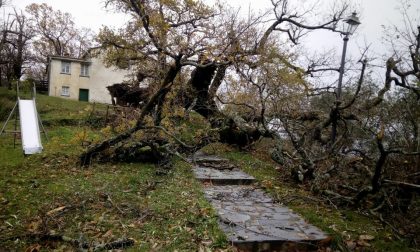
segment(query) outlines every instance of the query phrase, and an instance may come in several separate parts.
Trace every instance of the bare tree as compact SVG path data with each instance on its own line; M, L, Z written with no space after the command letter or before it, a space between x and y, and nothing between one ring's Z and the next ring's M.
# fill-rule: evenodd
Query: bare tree
M10 89L13 81L19 79L23 73L23 69L25 65L28 61L30 57L30 53L28 49L30 41L33 35L32 31L28 27L28 23L27 19L22 12L18 13L18 12L15 8L13 14L8 15L8 20L4 22L4 27L2 31L1 49L2 59L3 59L2 66L2 73L6 78L8 84L8 88Z
M28 19L30 28L34 33L34 38L32 41L32 50L34 54L33 58L35 65L42 65L41 70L39 67L35 67L32 75L37 76L41 75L45 79L48 56L53 55L75 57L77 58L83 56L92 45L93 39L93 33L90 29L84 28L80 29L76 27L72 16L68 13L64 13L59 10L55 10L46 4L35 4L35 3L26 7L26 11L29 15Z

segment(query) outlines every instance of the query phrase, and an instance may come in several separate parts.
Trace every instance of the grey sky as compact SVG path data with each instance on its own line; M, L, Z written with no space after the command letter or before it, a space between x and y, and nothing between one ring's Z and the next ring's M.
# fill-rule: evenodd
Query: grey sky
M120 14L116 14L111 11L106 11L104 7L104 0L73 0L69 1L61 0L8 0L11 2L8 7L12 6L16 7L20 9L24 9L28 5L32 3L45 3L51 6L56 10L58 9L62 11L71 13L74 18L77 25L87 27L97 32L102 25L114 26L118 26L123 24L126 19L124 15Z
M381 59L385 49L383 42L383 29L382 24L388 26L392 24L402 27L402 19L397 8L400 4L401 0L351 0L352 8L359 13L362 24L351 38L349 44L349 56L355 59L360 56L360 48L371 44L369 57ZM56 9L71 13L78 25L88 27L97 32L102 25L118 27L124 23L127 18L124 14L116 14L111 11L106 11L104 7L104 0L73 0L69 1L59 0L11 0L11 5L22 9L27 5L31 3L46 3ZM302 41L304 46L308 52L335 50L337 59L341 54L342 40L338 34L327 31L319 31L311 34ZM269 8L271 5L270 0L229 0L225 2L234 7L241 7L244 14L250 9L255 12ZM410 15L415 20L416 25L420 25L420 0L411 0L412 5L409 11ZM317 7L321 10L327 10L336 0L319 0ZM292 2L296 2L300 4L309 3L316 0L297 0ZM206 2L214 2L214 0L203 0ZM339 59L336 60L338 65Z

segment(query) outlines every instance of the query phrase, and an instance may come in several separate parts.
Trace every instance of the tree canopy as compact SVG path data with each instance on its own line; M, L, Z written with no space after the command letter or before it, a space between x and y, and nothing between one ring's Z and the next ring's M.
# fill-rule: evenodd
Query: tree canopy
M299 58L305 53L296 49L300 38L312 31L322 29L340 33L337 26L348 13L350 7L345 3L338 6L322 20L310 18L311 12L295 9L291 0L272 1L272 12L242 17L237 12L219 4L208 6L200 1L178 0L145 1L127 0L108 0L106 4L130 15L131 19L125 27L118 30L103 28L98 37L108 64L133 69L140 77L133 85L147 85L154 90L137 118L134 127L87 150L81 157L82 163L89 163L94 156L110 147L130 145L131 136L139 131L166 132L166 140L157 144L165 147L163 151L172 154L188 153L211 141L223 141L251 149L253 144L264 136L273 139L271 154L275 161L289 169L297 181L311 184L314 191L332 195L348 204L359 205L370 197L380 198L396 185L403 191L394 192L393 198L397 200L399 193L408 193L403 197L412 197L412 191L418 191L418 179L407 179L394 167L404 159L404 174L415 174L420 152L418 107L419 97L419 62L420 30L411 23L407 32L401 29L394 29L401 34L392 40L393 45L402 43L398 54L388 54L382 83L369 76L369 59L364 54L360 57L358 70L344 90L342 97L338 97L332 87L314 85L312 75L339 71L338 67L330 66L328 58L311 58L306 67ZM217 132L219 136L210 140L207 135L197 138L194 146L184 143L167 122L179 116L171 106L179 107L185 116L193 109L210 123L212 132ZM397 92L390 94L391 85L395 85ZM404 206L400 201L402 209L408 207L406 200ZM136 142L145 142L140 138ZM152 144L154 150L160 150Z
M6 81L10 89L13 81L19 79L24 73L29 77L38 80L45 80L48 61L48 57L52 55L73 57L78 58L84 55L93 44L93 32L87 28L80 28L76 27L72 15L68 13L56 10L44 3L40 4L33 3L27 6L25 11L21 10L16 10L4 20L2 20L2 39L0 46L3 61L1 66L2 70L1 79Z

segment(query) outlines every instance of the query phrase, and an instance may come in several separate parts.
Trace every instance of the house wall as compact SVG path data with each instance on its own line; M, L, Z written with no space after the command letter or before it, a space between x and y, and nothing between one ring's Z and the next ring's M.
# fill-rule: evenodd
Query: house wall
M49 68L49 95L68 99L79 100L79 89L89 89L89 102L111 103L111 97L106 87L115 83L120 83L124 80L127 79L128 71L105 67L99 55L98 57L90 59L86 61L74 59L65 59L64 57L58 58L51 58ZM61 73L61 62L63 60L71 62L71 67L70 74ZM81 64L89 62L89 76L81 76ZM62 96L62 86L69 86L69 96Z
M105 67L100 57L92 58L92 63L90 75L91 80L90 83L92 87L93 92L92 93L92 101L107 103L111 103L111 97L106 87L112 85L116 83L120 83L129 78L126 76L130 73L125 70L110 68Z

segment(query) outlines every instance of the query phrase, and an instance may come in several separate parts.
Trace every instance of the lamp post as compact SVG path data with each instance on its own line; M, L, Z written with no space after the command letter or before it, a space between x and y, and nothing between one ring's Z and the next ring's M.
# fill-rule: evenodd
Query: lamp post
M356 29L361 23L358 18L356 12L353 12L351 16L344 20L343 24L343 28L344 28L342 33L344 36L343 40L344 42L341 61L339 77L337 91L337 100L340 101L341 97L342 81L344 72L345 60L346 53L347 49L347 45L349 38L349 36L353 34Z
M341 32L344 36L343 41L344 41L340 67L338 84L336 94L336 104L333 112L332 133L332 144L334 144L336 138L337 128L338 112L338 108L341 102L342 85L343 75L344 75L345 59L347 49L347 45L349 38L349 36L353 34L356 29L361 23L358 17L356 12L353 12L352 15L345 19L343 23L343 31Z

